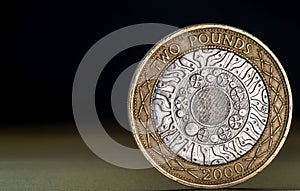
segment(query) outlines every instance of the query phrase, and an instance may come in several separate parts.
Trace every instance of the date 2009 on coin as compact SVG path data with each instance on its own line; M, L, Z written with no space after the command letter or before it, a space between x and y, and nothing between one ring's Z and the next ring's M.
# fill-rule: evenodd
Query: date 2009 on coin
M244 168L242 164L240 163L236 163L232 166L227 166L222 168L206 169L205 168L203 169L202 170L203 177L201 179L204 181L219 180L223 178L228 178L226 179L232 178L234 174L237 175L241 174L244 172Z
M178 31L164 38L153 47L141 61L132 81L129 98L129 117L134 137L139 147L151 164L164 175L184 185L202 188L220 188L234 185L242 182L254 176L268 165L278 153L287 136L291 122L292 104L292 96L290 86L284 70L279 61L266 45L253 36L239 29L222 25L208 24L188 27Z

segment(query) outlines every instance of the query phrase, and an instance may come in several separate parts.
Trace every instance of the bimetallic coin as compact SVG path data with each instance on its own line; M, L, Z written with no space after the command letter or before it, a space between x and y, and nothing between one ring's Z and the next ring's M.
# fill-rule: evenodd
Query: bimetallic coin
M129 99L129 116L134 136L139 147L147 158L160 172L179 183L200 188L219 188L234 185L242 182L254 176L271 162L282 146L288 133L291 121L292 105L291 91L287 77L280 63L273 53L260 41L248 33L229 26L209 24L192 26L178 31L163 39L153 47L140 63L132 81Z

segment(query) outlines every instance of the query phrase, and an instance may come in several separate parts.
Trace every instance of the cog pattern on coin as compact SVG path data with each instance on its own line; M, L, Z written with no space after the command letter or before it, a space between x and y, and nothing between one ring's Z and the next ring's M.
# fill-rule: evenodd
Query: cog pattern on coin
M202 165L215 165L226 164L239 158L248 152L254 145L263 133L266 125L269 109L269 105L266 87L256 69L244 59L234 53L214 48L216 49L202 49L191 52L175 60L161 75L155 89L152 108L154 123L158 133L163 141L173 153L190 162Z

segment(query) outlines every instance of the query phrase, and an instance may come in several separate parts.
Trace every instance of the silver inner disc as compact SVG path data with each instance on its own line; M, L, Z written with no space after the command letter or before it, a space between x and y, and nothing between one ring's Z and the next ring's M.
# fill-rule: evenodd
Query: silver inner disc
M163 141L173 153L181 157L190 162L202 165L212 165L225 164L239 158L251 149L261 136L266 125L269 109L268 97L265 85L260 76L254 67L244 59L233 53L218 49L201 49L187 54L176 60L163 72L159 79L155 89L152 107L153 120L158 133Z

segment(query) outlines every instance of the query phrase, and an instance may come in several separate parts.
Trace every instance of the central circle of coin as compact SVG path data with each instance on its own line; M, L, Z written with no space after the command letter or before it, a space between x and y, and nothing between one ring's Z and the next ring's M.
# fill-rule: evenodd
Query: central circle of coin
M220 89L216 87L209 87L200 90L195 93L192 99L191 106L191 112L194 118L199 122L204 125L210 126L214 126L217 125L225 120L229 114L230 110L230 101L228 97L225 92Z
M214 67L203 67L192 72L181 79L176 87L173 95L174 99L173 110L173 116L176 125L183 136L196 143L203 145L214 145L227 142L238 134L246 121L249 113L249 101L247 93L242 82L233 74L223 69ZM167 85L163 81L160 81L160 85ZM172 102L172 96L168 99Z
M152 111L155 126L162 140L169 148L172 152L190 162L205 165L215 165L224 164L237 159L248 152L255 144L260 137L266 125L269 108L268 98L265 86L259 74L253 66L244 59L233 53L218 49L203 49L191 52L174 61L161 75L157 83L153 99Z

